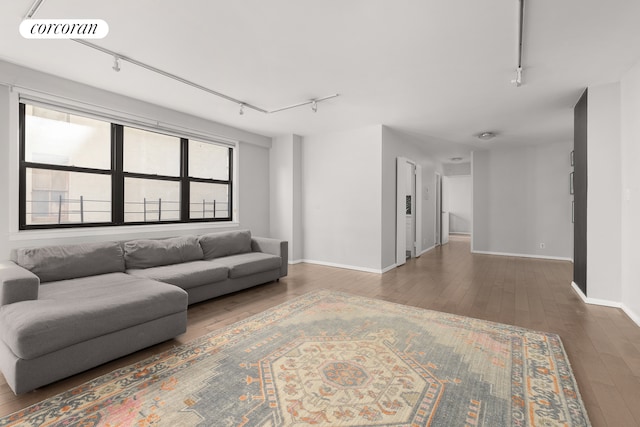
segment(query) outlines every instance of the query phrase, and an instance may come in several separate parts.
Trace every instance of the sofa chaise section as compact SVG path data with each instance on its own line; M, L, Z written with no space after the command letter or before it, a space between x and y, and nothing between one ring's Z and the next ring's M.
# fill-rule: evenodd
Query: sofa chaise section
M0 367L8 383L15 393L22 393L94 367L106 362L172 338L186 331L187 294L184 290L172 285L124 274L124 260L119 242L23 249L15 251L14 258L23 267L11 262L4 263L0 269L0 283L3 297L0 309ZM20 283L21 292L16 296L16 283Z
M96 366L111 360L172 338L186 331L187 305L278 279L287 275L288 246L286 241L251 236L249 229L192 236L182 236L164 239L124 241L17 249L12 254L12 261L0 263L0 368L14 393L22 393Z

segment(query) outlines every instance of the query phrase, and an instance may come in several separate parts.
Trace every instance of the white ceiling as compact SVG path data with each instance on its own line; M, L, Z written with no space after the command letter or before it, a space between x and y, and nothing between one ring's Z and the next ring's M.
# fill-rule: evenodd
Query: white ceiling
M215 0L46 0L35 18L93 18L106 20L110 28L108 36L94 43L220 92L269 110L338 92L342 96L320 103L316 115L307 107L267 115L249 110L241 117L236 105L124 62L121 73L112 71L113 58L70 40L26 40L19 35L18 26L34 0L10 0L0 6L0 59L269 136L291 133L310 135L381 123L452 149L487 146L473 136L487 130L500 134L490 145L499 146L573 140L573 107L584 87L617 81L640 57L640 0L526 0L522 87L517 88L509 82L516 76L518 0Z

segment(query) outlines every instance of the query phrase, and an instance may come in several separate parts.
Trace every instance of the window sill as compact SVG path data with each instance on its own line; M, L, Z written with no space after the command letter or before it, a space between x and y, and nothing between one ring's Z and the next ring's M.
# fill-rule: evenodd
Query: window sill
M175 232L191 232L198 234L215 231L221 229L235 228L239 227L239 222L217 222L215 223L191 223L169 224L143 225L94 227L84 228L73 228L42 230L28 230L14 231L9 234L9 241L24 241L54 239L75 238L82 238L104 236L112 236L114 240L125 240L133 238L142 238L147 237L151 238L158 237Z

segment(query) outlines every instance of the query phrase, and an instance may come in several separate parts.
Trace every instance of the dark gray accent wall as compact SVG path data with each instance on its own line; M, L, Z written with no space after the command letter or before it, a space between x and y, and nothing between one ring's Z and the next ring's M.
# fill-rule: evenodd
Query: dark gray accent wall
M574 263L573 280L585 295L587 295L587 125L588 121L587 112L587 107L588 89L585 90L580 99L574 108L574 175L573 179L574 193Z

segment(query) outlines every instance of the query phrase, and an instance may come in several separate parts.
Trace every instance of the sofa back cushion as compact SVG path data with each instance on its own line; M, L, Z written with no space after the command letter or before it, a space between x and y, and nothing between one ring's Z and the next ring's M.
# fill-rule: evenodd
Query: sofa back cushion
M99 243L93 243L69 245L63 245L15 249L14 259L17 264L30 271L39 277L41 283L124 271L125 265L122 247L116 242L103 242Z
M181 236L179 237L156 240L145 240L143 239L124 242L124 256L127 269L139 269L165 265L175 264L203 259L203 252L196 236Z
M201 235L199 241L204 254L204 259L208 260L225 256L251 252L251 235L250 230L237 230L239 231L220 232Z

